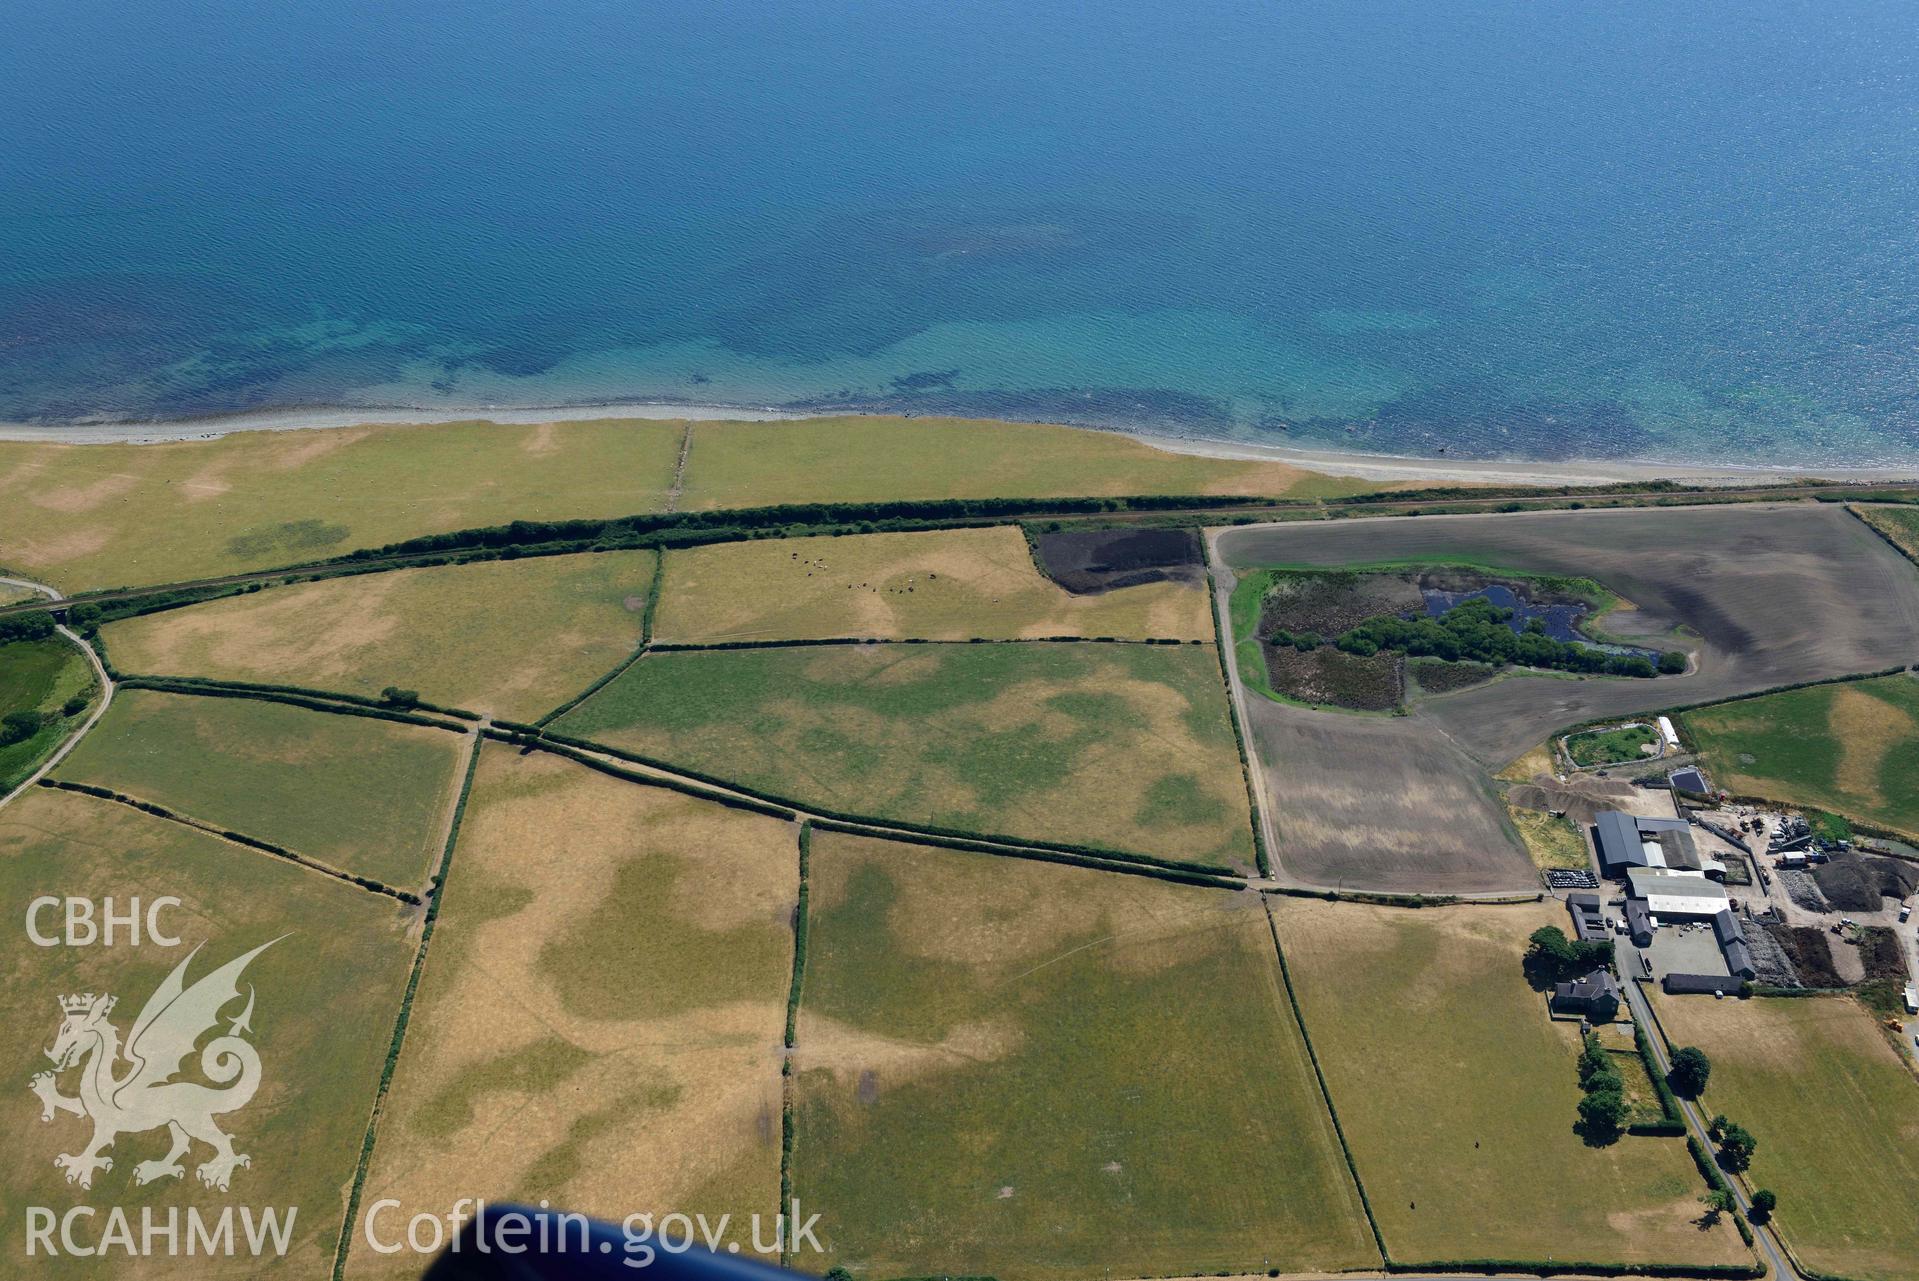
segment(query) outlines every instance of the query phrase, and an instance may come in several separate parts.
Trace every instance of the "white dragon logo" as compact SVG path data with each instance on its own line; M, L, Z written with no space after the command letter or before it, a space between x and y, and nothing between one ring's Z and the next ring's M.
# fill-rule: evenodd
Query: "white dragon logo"
M201 1072L221 1089L175 1078L205 1032L216 1028L222 1008L239 997L238 979L247 965L277 939L244 954L186 987L185 973L199 946L175 967L140 1010L122 1051L119 1030L107 1019L117 1001L112 995L91 993L60 998L63 1020L52 1048L45 1052L55 1068L35 1075L29 1086L43 1103L42 1122L52 1122L56 1111L91 1118L95 1131L83 1151L54 1158L69 1182L89 1189L96 1170L112 1170L113 1161L102 1154L121 1135L167 1127L173 1146L163 1159L141 1161L134 1169L136 1184L185 1175L181 1160L195 1139L214 1148L214 1156L197 1167L198 1179L209 1188L227 1191L234 1169L252 1164L212 1119L247 1105L259 1087L261 1067L257 1050L241 1037L250 1030L255 997L249 984L246 1007L198 1054ZM76 1098L59 1093L59 1074L83 1064ZM129 1066L118 1072L122 1057Z

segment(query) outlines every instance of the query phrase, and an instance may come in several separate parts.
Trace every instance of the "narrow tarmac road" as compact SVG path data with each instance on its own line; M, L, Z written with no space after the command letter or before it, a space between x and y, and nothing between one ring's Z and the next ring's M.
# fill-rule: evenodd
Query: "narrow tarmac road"
M56 631L76 646L86 656L102 689L102 698L85 720L52 755L17 787L0 797L1 808L36 785L64 759L104 715L112 700L115 686L92 646L64 625L57 625ZM48 585L22 579L0 577L0 585L19 587L39 593L56 602L64 599L60 592Z

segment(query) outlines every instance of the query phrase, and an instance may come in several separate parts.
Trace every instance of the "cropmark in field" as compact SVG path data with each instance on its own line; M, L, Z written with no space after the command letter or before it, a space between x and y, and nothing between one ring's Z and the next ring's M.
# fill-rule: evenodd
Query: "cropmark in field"
M556 556L399 570L298 584L126 620L102 628L111 658L122 672L294 685L373 697L389 686L413 690L428 701L524 720L540 716L608 671L637 648L657 557L649 551Z
M331 1267L365 1128L411 961L418 915L393 900L110 801L62 791L36 790L0 809L0 902L11 925L0 937L0 1023L9 1033L0 1043L0 1132L8 1137L0 1193L8 1212L0 1226L0 1273L38 1277L320 1277ZM101 928L108 898L122 917L140 903L141 937L135 945L122 923L112 944L37 947L24 929L30 902L42 896L88 900ZM57 1254L27 1255L28 1206L62 1216L83 1205L97 1212L73 1221L78 1245L105 1243L115 1206L129 1219L132 1243L75 1258L53 1233ZM214 1233L228 1210L236 1251L169 1258L164 1237L147 1257L135 1257L145 1211L162 1223L179 1214L178 1250L184 1255L190 1213ZM75 1018L78 1059L54 1074L50 1092L77 1101L78 1113L45 1106L28 1084L54 1067L44 1051L57 1046L68 996L114 997L110 1010L93 1005ZM136 1062L179 1067L188 1085L121 1086L110 1105L83 1082L116 1052L132 1056L110 1065L114 1078L126 1082ZM96 1123L114 1140L84 1186L54 1164L57 1156L84 1156ZM190 956L175 1014L135 1028L167 976ZM198 982L264 945L214 1005L198 1001ZM247 1214L258 1231L269 1209L286 1225L283 1256L266 1233L258 1256L247 1247ZM60 905L37 914L43 937L74 939ZM148 908L169 895L181 901L153 918L176 946L164 946L145 933ZM193 1141L170 1172L168 1120L185 1125ZM231 1139L231 1161L206 1136L214 1130ZM202 1086L218 1100L211 1114L196 1109ZM237 1076L214 1071L228 1054Z
M780 1197L781 1050L791 975L798 874L797 831L792 824L617 780L563 760L490 745L483 750L409 1029L383 1116L361 1207L397 1200L372 1226L384 1243L399 1239L414 1214L441 1215L462 1197L551 1203L618 1222L635 1213L731 1214L745 1236L748 1214L769 1222ZM422 1261L412 1253L380 1254L359 1238L348 1263L350 1277L416 1277Z
M1151 879L816 832L810 858L810 926L798 1038L794 1194L821 1218L826 1260L869 1276L949 1274L1062 1278L1356 1268L1379 1261L1281 985L1266 918L1256 895L1169 885Z
M871 817L1218 863L1252 864L1251 819L1213 646L1011 644L839 646L650 654L553 726L563 734L594 740L812 805Z

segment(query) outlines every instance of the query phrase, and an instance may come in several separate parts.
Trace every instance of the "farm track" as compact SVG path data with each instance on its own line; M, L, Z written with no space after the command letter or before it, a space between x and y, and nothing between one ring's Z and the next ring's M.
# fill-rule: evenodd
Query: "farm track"
M1875 486L1836 485L1826 486L1787 485L1741 489L1714 487L1617 495L1592 490L1524 496L1505 493L1483 497L1434 497L1356 502L1334 500L1261 502L1089 513L1036 502L1032 508L994 516L995 523L1053 520L1113 523L1161 523L1184 516L1204 525L1226 518L1261 514L1285 522L1289 513L1299 522L1363 520L1438 507L1447 509L1431 516L1471 515L1518 505L1521 512L1559 510L1542 504L1585 501L1590 511L1629 507L1721 506L1766 501L1809 501L1822 497L1868 500L1877 495L1911 494L1912 486L1904 482ZM101 604L169 593L270 582L288 577L333 577L413 567L448 557L448 549L264 569L233 574L59 595L60 604ZM948 519L928 518L921 527L928 529L979 524L980 516L956 516ZM0 606L0 617L47 608L47 603L29 601Z
M0 796L0 807L31 790L70 754L105 714L112 700L115 685L94 647L62 623L56 627L57 633L76 646L87 658L102 689L101 700L84 722L31 774L9 793ZM57 590L45 584L17 578L0 578L0 585L16 586L41 593L48 598L47 602L26 602L27 608L46 608L47 604L65 600Z

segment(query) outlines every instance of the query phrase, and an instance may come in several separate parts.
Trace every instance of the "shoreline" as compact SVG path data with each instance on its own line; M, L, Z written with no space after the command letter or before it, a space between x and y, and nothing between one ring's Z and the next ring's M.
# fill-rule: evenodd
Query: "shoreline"
M1862 467L1704 463L1693 464L1651 459L1456 459L1289 446L1078 424L1042 424L1126 436L1161 451L1220 459L1282 463L1324 475L1379 481L1412 481L1549 486L1584 486L1663 479L1731 486L1809 478L1846 482L1919 481L1919 465ZM62 426L0 421L0 442L59 444L153 444L208 440L245 432L336 429L357 426L420 426L470 422L517 424L618 419L769 422L826 417L901 417L905 415L734 405L647 401L539 406L477 406L442 409L406 406L325 406L245 412L180 419L82 422Z

